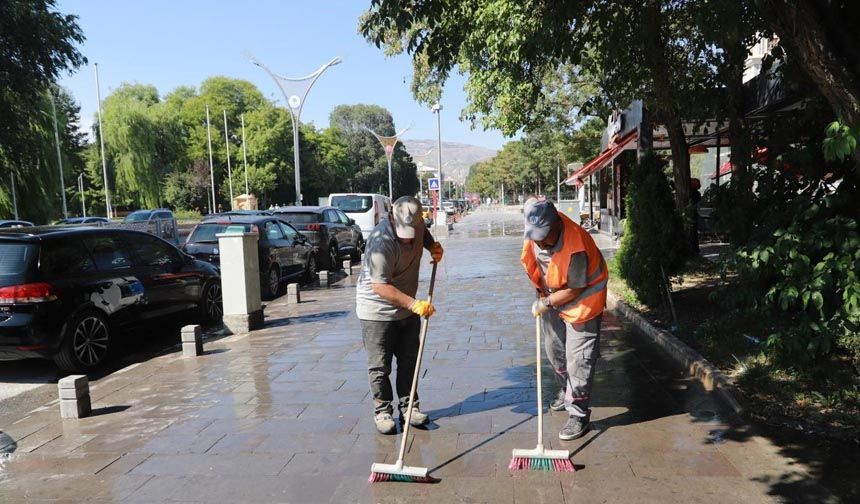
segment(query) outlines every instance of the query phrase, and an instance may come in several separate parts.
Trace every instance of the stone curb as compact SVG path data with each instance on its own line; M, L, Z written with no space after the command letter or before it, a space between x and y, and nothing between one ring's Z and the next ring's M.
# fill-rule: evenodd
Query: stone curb
M707 391L715 392L738 414L743 414L743 408L735 396L735 390L729 379L716 367L700 354L667 331L658 328L646 320L639 311L620 300L615 294L610 291L607 298L607 308L616 314L623 317L634 325L636 329L650 341L661 349L674 361L686 370L692 376L698 379Z

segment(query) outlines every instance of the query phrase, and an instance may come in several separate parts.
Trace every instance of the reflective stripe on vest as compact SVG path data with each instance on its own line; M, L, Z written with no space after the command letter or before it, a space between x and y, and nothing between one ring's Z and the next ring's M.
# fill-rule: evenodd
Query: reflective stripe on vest
M524 240L521 256L521 261L531 281L537 289L542 289L544 279L548 288L553 289L567 288L568 279L567 277L571 256L576 253L584 252L587 258L586 279L586 286L573 301L559 307L560 315L568 323L583 323L602 314L605 307L608 277L608 270L603 257L590 235L583 229L563 214L558 214L563 222L562 249L551 256L545 278L535 257L532 240Z

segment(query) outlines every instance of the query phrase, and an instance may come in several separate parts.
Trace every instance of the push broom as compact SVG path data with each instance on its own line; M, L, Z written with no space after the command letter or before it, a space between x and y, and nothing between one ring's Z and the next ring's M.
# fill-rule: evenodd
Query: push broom
M418 482L430 483L438 480L428 476L428 468L424 467L404 465L404 457L408 440L414 401L421 366L426 335L429 323L429 317L423 319L419 337L419 346L416 364L413 375L405 425L402 435L398 459L395 464L388 464L376 463L372 464L370 476L368 480L371 483L383 481ZM432 268L430 284L428 294L428 302L432 303L432 299L438 263L434 262Z
M512 470L537 470L561 472L574 472L575 468L570 460L570 452L566 450L547 450L543 444L543 419L541 355L541 316L536 316L536 358L537 382L538 441L535 449L514 449L509 467Z

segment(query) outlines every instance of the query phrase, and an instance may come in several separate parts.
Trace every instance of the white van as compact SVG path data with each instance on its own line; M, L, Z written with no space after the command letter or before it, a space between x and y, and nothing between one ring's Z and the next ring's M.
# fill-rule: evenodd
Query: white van
M389 198L380 194L366 193L338 193L329 195L329 205L337 208L344 212L358 224L366 241L374 227L383 219L387 218L391 210L391 203Z

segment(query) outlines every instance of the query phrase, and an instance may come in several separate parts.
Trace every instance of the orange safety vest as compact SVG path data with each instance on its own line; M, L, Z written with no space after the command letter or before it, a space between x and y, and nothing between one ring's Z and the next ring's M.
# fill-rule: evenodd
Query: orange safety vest
M585 251L587 259L587 285L574 300L559 308L561 318L570 323L583 323L602 314L606 303L608 275L607 265L600 251L587 231L563 214L559 213L563 226L561 239L563 240L561 250L552 255L545 277L546 286L552 290L567 289L569 263L573 254ZM532 240L524 240L521 256L521 261L530 279L537 289L543 289L541 268L535 256Z

